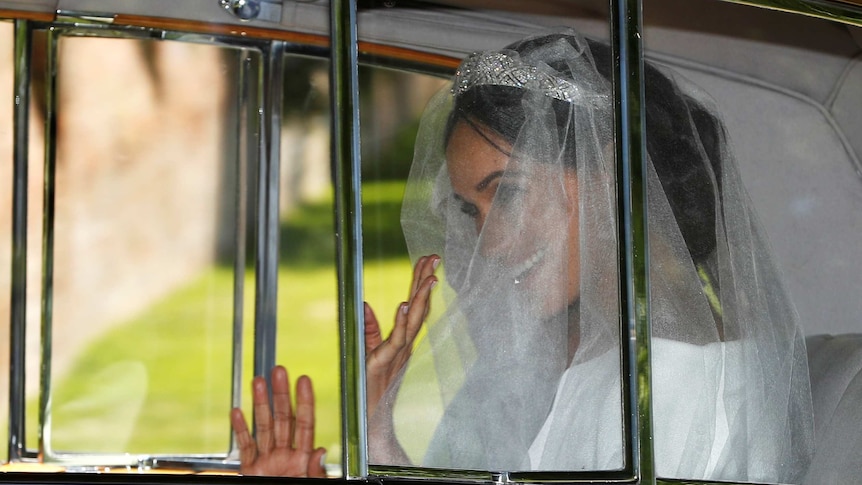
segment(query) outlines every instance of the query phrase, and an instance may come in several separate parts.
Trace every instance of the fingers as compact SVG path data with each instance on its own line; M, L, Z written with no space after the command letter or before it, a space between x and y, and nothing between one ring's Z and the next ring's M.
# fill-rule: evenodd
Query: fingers
M422 270L427 260L427 256L422 256L416 261L413 271L412 278L412 282L410 287L410 291L408 295L408 300L412 299L413 296L417 290L421 280Z
M256 459L257 453L257 448L255 442L250 433L242 411L237 408L231 409L230 418L231 426L234 432L240 456L240 462L243 464L250 464Z
M271 372L273 416L273 424L274 446L278 448L282 448L291 446L293 433L293 416L289 383L288 375L286 369L281 366L275 366Z
M366 302L364 305L364 315L365 325L364 329L365 337L365 346L366 354L370 353L382 343L382 335L381 335L379 323L370 305Z
M321 447L314 450L310 456L307 471L308 477L315 478L326 478L326 472L324 466L324 461L326 453L326 449Z
M315 425L314 402L314 395L311 380L307 376L303 376L298 379L296 387L297 399L296 419L295 442L296 449L300 452L312 453L314 441Z
M269 402L267 383L262 377L255 377L252 382L252 395L255 420L256 440L251 434L241 409L232 409L230 416L231 425L236 437L236 442L240 457L240 474L325 477L326 473L323 464L324 448L313 448L315 431L315 402L311 379L306 376L299 377L296 384L296 412L292 406L288 372L283 366L275 366L271 373L272 407Z
M406 342L406 337L407 335L406 330L407 316L409 312L409 302L402 302L397 309L395 317L395 324L386 342L388 343L396 348L401 348Z
M430 292L437 283L438 279L433 273L440 259L437 255L420 258L413 276L424 276L417 284L410 302L402 302L397 309L395 317L395 324L388 338L373 348L366 343L367 375L369 379L381 377L384 382L388 382L393 376L399 372L412 352L412 345L428 313L430 305ZM370 324L366 324L367 332ZM375 329L379 332L379 326Z
M405 323L405 344L410 344L415 338L430 309L430 291L437 284L438 280L434 273L440 263L440 257L436 255L430 255L419 259L414 270L414 281L409 302L406 311L401 310L404 315L401 322L396 318L396 323Z
M413 279L410 290L408 301L413 299L425 279L433 274L440 262L440 257L435 254L420 257L415 264L413 274Z
M261 454L267 454L273 448L273 421L269 403L269 399L266 381L263 377L258 376L253 379L252 385L253 408L257 442L257 451Z
M423 280L416 293L407 310L405 330L406 336L406 344L411 344L416 337L430 309L430 295L431 291L436 285L438 281L436 276L432 274Z
M440 257L436 255L422 256L417 262L414 271L410 299L400 304L395 315L395 324L389 336L380 352L384 354L379 357L385 360L404 348L410 346L418 333L430 307L430 292L436 284L438 280L434 273L440 261ZM382 346L378 345L371 350ZM365 350L368 352L368 345Z

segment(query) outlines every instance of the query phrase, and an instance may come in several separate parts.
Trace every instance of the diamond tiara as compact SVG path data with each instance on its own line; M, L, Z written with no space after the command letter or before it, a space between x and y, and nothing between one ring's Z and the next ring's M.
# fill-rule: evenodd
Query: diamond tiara
M537 66L526 65L515 58L502 52L481 52L471 54L461 64L455 74L452 89L452 93L457 96L476 86L483 85L499 85L540 91L548 97L575 104L592 104L606 101L606 96L595 94L584 90L570 81L541 70Z

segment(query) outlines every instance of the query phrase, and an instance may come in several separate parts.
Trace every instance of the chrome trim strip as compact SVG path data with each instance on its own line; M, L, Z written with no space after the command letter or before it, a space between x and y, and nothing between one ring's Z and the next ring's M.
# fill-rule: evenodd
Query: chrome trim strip
M279 213L280 128L283 91L283 70L285 43L281 41L273 41L265 51L265 60L261 69L260 90L257 97L260 110L260 158L258 168L257 247L256 260L256 282L254 375L269 377L270 370L275 364L278 283Z
M251 142L253 136L249 114L251 100L254 99L254 53L260 53L249 49L240 49L237 56L235 84L239 96L232 109L235 113L236 126L231 126L238 135L235 150L236 165L234 194L235 200L235 221L234 276L232 340L231 403L232 408L240 407L242 402L243 370L243 341L245 298L246 253L248 246L247 236L249 227L248 209L249 196L255 192L249 189L249 170L257 159L255 147ZM236 449L235 437L231 431L230 437L229 454Z
M646 164L644 97L642 29L642 6L639 0L616 0L611 3L611 38L616 60L614 68L614 91L618 202L617 200L620 274L621 336L628 336L628 340L623 342L623 387L623 415L629 417L624 423L626 445L627 469L632 471L641 484L655 484L651 393L648 257L646 183Z
M46 45L47 66L46 70L45 89L46 100L44 137L45 145L43 203L42 281L41 316L41 348L39 410L39 448L40 456L47 458L53 455L50 442L52 351L53 347L53 285L55 221L56 167L56 119L57 99L58 33L53 29L48 29Z
M362 478L368 474L366 420L363 288L363 272L360 162L359 141L360 134L359 119L358 58L356 12L356 0L332 0L330 4L331 58L332 157L335 186L335 210L340 333L342 356L342 411L343 469L346 478Z
M13 152L12 205L12 249L9 359L9 415L8 458L12 463L26 456L25 429L26 397L25 379L26 375L26 317L28 179L28 156L30 88L31 32L29 22L25 20L15 20L14 52L14 100L13 123L14 141Z

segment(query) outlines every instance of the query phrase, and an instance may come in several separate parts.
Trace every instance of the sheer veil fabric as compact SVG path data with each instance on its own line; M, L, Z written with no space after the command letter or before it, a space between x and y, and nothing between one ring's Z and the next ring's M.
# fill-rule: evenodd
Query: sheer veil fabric
M384 397L384 407L395 406L395 436L412 461L399 464L372 440L369 444L372 463L484 470L609 470L623 467L620 330L610 48L568 30L528 38L499 51L473 54L462 63L451 86L431 100L421 123L402 211L402 224L412 260L428 254L442 255L441 276L423 336L401 380ZM666 477L747 480L793 481L804 470L812 451L812 420L805 348L793 308L784 292L767 243L751 209L718 119L697 89L647 65L648 216L654 385L657 472ZM463 166L483 168L485 152L497 160L480 184L464 185ZM457 136L473 136L480 148L466 154L453 152ZM491 196L484 209L474 198Z

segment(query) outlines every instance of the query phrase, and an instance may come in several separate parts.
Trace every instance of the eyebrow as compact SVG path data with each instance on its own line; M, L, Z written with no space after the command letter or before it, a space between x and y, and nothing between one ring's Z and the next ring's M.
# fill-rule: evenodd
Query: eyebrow
M485 190L491 182L497 178L501 177L505 174L503 170L500 170L493 172L481 180L475 187L476 190L480 192Z
M476 190L480 192L485 190L492 181L507 174L505 170L499 170L493 172L480 181L475 187ZM463 202L468 202L464 198L457 193L453 191L453 197L457 200ZM514 175L516 176L523 175L523 173L519 171L510 171L508 175Z
M509 177L515 177L524 175L524 173L520 171L516 170L499 170L494 172L493 172L480 181L475 187L476 190L480 192L485 190L492 181L505 175Z

